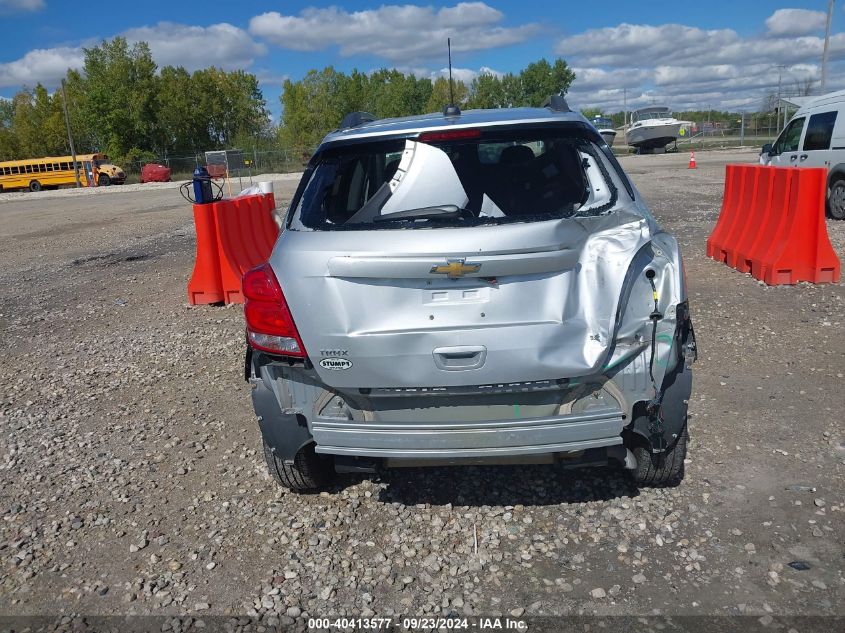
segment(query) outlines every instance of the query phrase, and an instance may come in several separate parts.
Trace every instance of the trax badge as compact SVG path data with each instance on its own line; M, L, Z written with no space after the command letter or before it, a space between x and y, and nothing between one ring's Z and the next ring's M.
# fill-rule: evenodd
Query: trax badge
M320 361L320 366L326 369L333 370L345 370L351 368L353 364L350 360L343 358L338 358L325 358Z
M465 259L462 258L458 259L447 259L447 265L433 266L429 273L436 274L445 274L451 279L456 279L461 277L468 273L478 272L482 264L469 263L465 263Z

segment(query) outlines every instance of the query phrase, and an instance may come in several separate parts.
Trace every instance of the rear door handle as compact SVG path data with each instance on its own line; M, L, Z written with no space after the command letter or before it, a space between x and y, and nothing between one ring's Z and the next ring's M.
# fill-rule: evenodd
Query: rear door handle
M800 161L804 161L805 160L808 158L808 154L805 153L800 155Z
M790 160L791 162L795 162L797 160L797 156L796 154L792 154L791 156L790 154Z
M460 371L480 368L485 363L487 349L483 346L454 346L450 347L441 347L433 350L433 356L435 364L439 369L450 371Z

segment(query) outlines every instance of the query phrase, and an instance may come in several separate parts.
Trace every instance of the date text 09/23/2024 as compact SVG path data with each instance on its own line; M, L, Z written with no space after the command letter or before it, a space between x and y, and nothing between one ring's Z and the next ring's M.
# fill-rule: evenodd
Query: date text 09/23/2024
M495 631L500 630L527 631L528 625L525 621L515 618L489 617L467 618L409 617L396 618L382 617L370 618L308 618L308 629L318 631L368 631L391 630L411 631L426 630L440 630L445 629L460 630Z

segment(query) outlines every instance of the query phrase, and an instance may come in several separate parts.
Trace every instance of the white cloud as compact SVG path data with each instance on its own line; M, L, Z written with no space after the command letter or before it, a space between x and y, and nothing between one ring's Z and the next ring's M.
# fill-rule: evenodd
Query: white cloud
M483 65L477 70L469 68L464 68L452 67L452 73L453 79L457 81L461 81L468 85L476 78L480 75L485 74L492 75L501 78L504 73ZM425 72L418 73L423 76L428 76L433 80L439 77L449 78L449 70L448 66L435 71Z
M156 25L134 28L122 33L130 44L139 41L148 41L154 59L159 66L180 65L192 70L214 65L228 70L249 67L255 58L266 54L266 46L254 41L246 31L225 23L202 27L162 22ZM83 46L31 50L22 58L6 63L0 63L0 87L34 86L38 82L50 88L56 87L69 69L81 69L84 61ZM98 44L93 41L86 46Z
M246 31L227 23L214 24L207 27L185 25L166 22L161 22L153 26L147 26L130 29L123 33L129 42L145 41L149 44L153 57L159 66L180 65L192 70L215 65L229 70L251 66L256 57L266 55L266 47L262 44L255 42Z
M83 61L83 56L81 48L63 47L48 49L33 49L21 58L7 63L0 63L0 87L7 87L34 86L39 82L48 86L56 86L66 74L69 68L77 69L82 67Z
M638 86L649 76L646 71L635 69L627 69L607 70L599 68L581 67L573 67L576 76L576 80L572 89L582 91L609 86L620 88L626 88Z
M44 8L45 4L44 0L0 0L0 14L7 14L19 12L29 12L38 11Z
M459 68L453 67L452 74L454 80L463 82L468 85L479 75L478 71L468 68ZM448 78L449 74L449 68L445 67L434 73L432 78L441 77Z
M252 72L254 72L260 84L269 85L282 86L286 80L291 79L290 75L286 73L280 73L270 69L264 68L260 68Z
M337 46L343 57L363 54L374 55L399 64L446 56L446 39L452 37L453 52L466 52L496 48L524 41L541 30L538 24L527 24L514 27L501 26L504 14L483 2L462 2L454 6L437 9L410 5L383 5L378 8L352 12L337 7L305 9L295 16L287 16L274 11L255 16L250 21L249 31L280 47L300 51L315 51Z
M561 38L554 49L572 64L576 71L576 80L570 92L573 103L615 110L622 109L626 89L629 108L659 102L681 109L751 107L761 106L765 95L776 91L780 74L782 92L796 94L810 82L817 89L824 38L810 34L818 30L819 16L824 23L824 13L789 9L774 12L767 21L765 33L745 37L731 29L706 30L682 24L642 25L625 24L587 31ZM840 88L845 67L845 32L831 35L828 91Z
M737 33L729 29L707 30L676 24L668 24L656 26L623 24L613 27L587 30L583 33L561 39L555 48L555 52L565 58L576 58L586 66L631 66L656 63L665 58L695 58L704 51L713 51L732 44L739 40Z
M826 12L787 8L775 11L765 22L768 33L775 36L797 36L818 33L825 28Z

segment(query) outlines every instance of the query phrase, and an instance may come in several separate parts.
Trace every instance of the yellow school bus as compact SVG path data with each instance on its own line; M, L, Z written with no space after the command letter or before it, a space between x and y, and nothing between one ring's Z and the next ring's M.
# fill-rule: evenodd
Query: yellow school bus
M0 190L28 189L32 191L39 191L43 189L54 189L60 186L75 185L75 178L73 160L71 156L61 156L9 161L0 161ZM100 153L76 155L81 186L106 186L112 184L124 184L126 177L125 172L120 168L108 162L108 156Z

